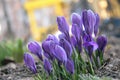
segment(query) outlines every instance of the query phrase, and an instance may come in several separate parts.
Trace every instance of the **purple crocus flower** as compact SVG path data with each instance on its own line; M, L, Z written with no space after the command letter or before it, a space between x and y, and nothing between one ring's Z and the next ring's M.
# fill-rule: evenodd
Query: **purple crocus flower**
M94 31L95 37L97 35L98 31L99 24L100 20L100 18L98 14L95 14L96 20L96 22L94 27Z
M93 41L89 42L87 42L83 44L84 47L90 58L91 59L92 54L98 47L97 43Z
M50 75L50 74L52 70L52 66L48 59L44 59L44 61L43 62L45 71Z
M73 13L71 18L72 19L72 32L75 35L74 33L75 33L76 30L76 34L77 32L80 32L77 34L82 35L83 27L82 27L82 19L81 16L78 14L77 13ZM79 29L77 30L77 29ZM79 31L78 31L79 30Z
M57 17L58 28L65 36L67 41L68 40L70 42L69 30L69 26L66 21L64 17Z
M81 31L79 26L75 24L72 24L72 32L73 36L75 36L77 43L78 44L74 47L77 47L80 54L82 51L82 42L81 35Z
M79 14L75 13L74 12L71 16L72 22L74 24L76 24L80 26L81 25L82 26L81 22L82 24L81 16Z
M50 41L43 41L42 46L44 53L45 53L44 56L48 57L46 58L53 60L54 58L54 51L53 53L54 47L56 44L53 40L48 40ZM48 56L46 56L46 55L47 55Z
M59 44L60 42L60 46L62 46L66 52L67 53L67 57L70 58L72 54L72 48L70 44L66 39L62 38L61 37Z
M25 53L24 56L24 62L25 64L34 74L37 73L37 69L35 63L35 62L31 54Z
M67 60L67 55L65 51L61 46L57 45L56 44L54 51L54 55L59 62L65 63Z
M38 43L34 41L30 42L28 44L28 50L32 53L36 55L37 55L40 60L43 60L42 55L42 50L39 44L40 43Z
M46 40L42 42L42 47L43 49L45 54L43 55L52 60L54 59L54 54L53 56L54 52L53 49L54 51L54 46L59 44L59 42L57 38L53 35L48 35L47 39Z
M65 67L67 71L71 74L75 73L74 72L74 62L72 60L68 59L67 60L66 64L65 62Z
M50 53L50 47L51 39L50 41L46 41L46 40L42 42L42 49L43 49L45 53Z
M62 17L57 17L58 29L63 33L68 34L69 32L69 26L66 21L64 17L60 16Z
M103 36L99 36L97 39L98 49L99 50L102 52L104 52L104 50L107 44L107 38Z
M93 31L94 33L94 28L96 21L96 17L94 13L90 10L84 10L82 13L82 19L85 30L87 34L92 35Z

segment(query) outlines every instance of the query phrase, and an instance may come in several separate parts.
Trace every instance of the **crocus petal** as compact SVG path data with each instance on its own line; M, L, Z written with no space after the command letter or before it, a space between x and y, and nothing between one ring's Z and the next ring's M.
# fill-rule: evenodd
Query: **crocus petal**
M75 73L74 72L74 64L72 60L67 59L67 61L65 65L66 70L71 74Z
M91 35L89 35L85 34L83 37L83 41L84 43L92 41L94 41Z
M107 43L107 38L103 36L99 36L97 39L98 49L103 52L105 47L106 47Z
M43 62L45 71L50 75L50 74L52 70L52 66L50 62L48 62L50 61L46 59L45 58Z
M43 49L45 53L50 53L50 41L43 41L42 44L42 49Z
M25 64L34 74L38 72L37 71L35 63L33 58L32 55L31 55L27 53L25 53L24 56L24 62Z
M89 24L89 25L91 32L93 32L96 21L96 17L94 13L92 13L94 12L90 10L86 11L88 12Z
M53 49L54 51L54 46L56 43L54 41L50 40L48 41L43 41L42 46L43 49L45 54L43 55L49 55L49 57L46 56L46 57L51 59L52 61L54 59L54 55L52 54L54 54Z
M93 41L89 42L87 42L82 45L85 47L85 48L87 52L90 57L92 56L93 51L95 51L98 47L97 43Z
M88 14L87 15L87 10L84 10L82 13L82 21L86 32L89 33L89 21L87 16Z
M46 39L46 40L42 42L42 47L44 51L45 54L43 55L48 55L45 57L52 59L53 61L54 58L53 53L54 55L54 50L53 52L54 48L54 45L58 45L59 43L58 39L53 35L49 34ZM49 58L48 56L49 54Z
M57 45L56 45L54 50L55 54L54 55L58 61L62 62L63 63L67 61L67 55L65 51L61 46Z
M75 24L73 24L72 27L72 32L75 37L76 37L77 45L76 45L80 54L82 51L82 42L81 35L80 31L81 31L79 26Z
M47 59L51 59L51 55L50 57L49 53L43 52L44 57L49 58Z
M36 42L34 41L28 43L28 48L30 52L35 54L38 53L39 49L41 51L40 45Z
M57 44L59 44L59 42L57 38L53 35L49 34L46 39L46 41L52 40L53 41Z
M40 60L44 60L42 58L42 50L39 44L40 43L38 43L34 41L30 42L28 44L28 50L32 53L36 55L37 55Z
M66 33L65 34L69 32L69 27L64 17L57 17L58 28L62 33Z
M98 48L98 44L96 42L92 41L88 43L90 43L90 45L93 45L93 51L94 51Z
M63 34L59 34L58 38L59 36L59 39L64 39L68 40L68 39L66 35L62 33Z
M69 42L63 38L64 39L60 39L60 46L62 46L66 52L67 53L67 57L70 58L72 54L72 48Z
M83 27L82 26L82 19L80 15L76 13L74 13L70 16L73 16L71 17L72 21L72 25L75 24L79 27L79 32L82 36Z
M94 27L94 31L95 37L97 35L98 31L99 24L100 20L100 18L98 14L95 14L96 18L96 22Z
M92 35L92 33L93 33L96 20L95 14L90 10L84 10L82 13L82 19L85 30L87 34Z
M81 16L80 15L76 13L72 13L71 17L72 21L73 24L82 25L80 24L81 20Z
M81 36L78 41L77 39L77 44L78 52L81 53L82 51L82 41Z
M72 47L76 47L77 43L77 41L74 35L73 36L72 35L70 39L71 41Z
M80 27L76 24L72 24L72 30L71 30L73 35L75 36L78 41L81 35L80 34Z
M88 46L93 46L93 51L94 51L98 48L98 44L96 42L92 41L91 42L87 42L83 44L83 45L87 47Z

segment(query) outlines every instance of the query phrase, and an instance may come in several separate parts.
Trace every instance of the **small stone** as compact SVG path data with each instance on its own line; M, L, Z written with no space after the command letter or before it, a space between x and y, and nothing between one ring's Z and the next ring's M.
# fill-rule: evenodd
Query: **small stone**
M10 63L6 65L9 66L7 67L14 69L16 69L16 65L14 63Z
M13 78L10 76L6 79L11 80Z

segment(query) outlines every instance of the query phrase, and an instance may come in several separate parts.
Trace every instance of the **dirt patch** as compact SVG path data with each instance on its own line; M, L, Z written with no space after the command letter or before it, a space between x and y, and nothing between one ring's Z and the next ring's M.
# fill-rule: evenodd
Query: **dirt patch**
M25 66L17 65L13 63L11 63L5 66L0 68L0 80L35 80L31 77L35 74L30 73L32 72L28 70Z
M104 77L109 77L119 80L120 78L120 59L119 58L113 59L114 58L110 59L110 60L105 62L105 64L101 67L99 69L97 73L98 76L101 77L106 76Z

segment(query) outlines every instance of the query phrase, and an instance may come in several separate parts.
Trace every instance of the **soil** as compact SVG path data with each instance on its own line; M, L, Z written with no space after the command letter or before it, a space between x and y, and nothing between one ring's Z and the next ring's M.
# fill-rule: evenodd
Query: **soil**
M116 59L111 58L113 59L109 59L109 61L106 61L104 65L101 67L100 68L97 73L97 75L100 77L104 77L102 76L106 77L110 77L117 80L120 80L120 59L116 58Z
M26 67L21 65L17 65L13 63L10 63L5 66L1 67L0 72L0 80L35 80L31 77L34 75L30 72L32 71L29 71Z
M105 55L106 62L105 63L102 67L101 66L97 72L97 75L101 77L105 76L110 77L114 80L120 80L120 38L114 37L109 37L108 42L108 47L107 47L104 55ZM32 72L30 71L23 65L12 63L10 63L5 66L0 67L0 80L34 80L33 78L34 74L30 73ZM38 69L40 70L40 66L37 64Z

